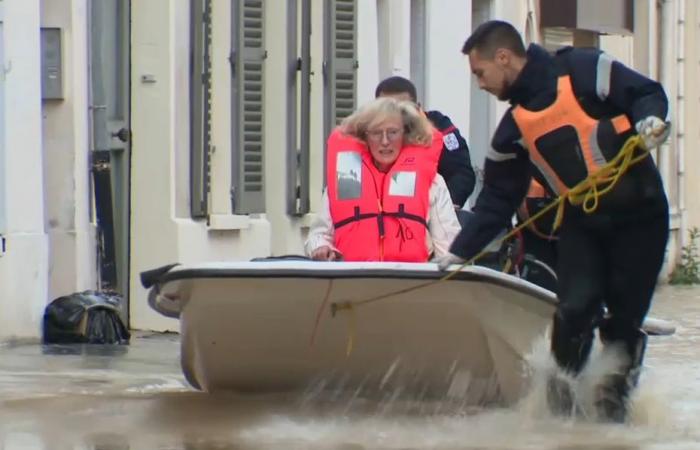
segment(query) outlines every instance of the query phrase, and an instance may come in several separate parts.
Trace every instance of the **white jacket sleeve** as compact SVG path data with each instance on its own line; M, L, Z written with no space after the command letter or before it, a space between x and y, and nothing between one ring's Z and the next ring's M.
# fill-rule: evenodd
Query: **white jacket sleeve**
M311 225L307 239L304 245L305 254L310 257L313 251L323 246L328 246L332 249L338 251L333 244L334 240L334 227L330 212L329 202L327 190L324 189L321 201L321 208Z
M461 228L456 215L447 186L443 178L438 174L433 181L429 193L430 209L428 215L428 229L427 242L428 250L436 257L442 256L448 253L450 245ZM330 212L327 190L324 190L321 203L321 208L311 226L304 248L306 255L310 256L313 251L323 246L328 246L337 252L339 250L333 245L335 232Z
M437 174L434 179L429 192L430 208L428 216L429 248L432 252L434 258L446 255L449 251L450 245L461 229L451 198L448 188L442 176Z

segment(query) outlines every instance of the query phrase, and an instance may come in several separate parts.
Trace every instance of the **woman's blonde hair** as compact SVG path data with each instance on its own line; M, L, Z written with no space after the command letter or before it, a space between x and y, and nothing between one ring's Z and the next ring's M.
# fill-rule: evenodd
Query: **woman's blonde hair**
M433 126L422 111L413 103L409 101L399 101L390 97L380 97L364 105L352 114L344 119L340 125L340 130L344 133L365 141L367 132L375 125L391 117L400 117L404 126L404 133L403 140L405 145L416 145L429 146L432 141Z

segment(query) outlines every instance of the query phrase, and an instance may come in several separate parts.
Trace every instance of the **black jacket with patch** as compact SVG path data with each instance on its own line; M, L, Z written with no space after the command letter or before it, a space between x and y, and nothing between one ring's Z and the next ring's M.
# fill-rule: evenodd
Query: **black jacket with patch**
M433 125L444 135L442 151L438 166L438 172L445 180L450 193L453 204L462 207L474 189L475 183L475 174L471 164L469 149L466 141L448 117L437 111L427 111L426 115Z

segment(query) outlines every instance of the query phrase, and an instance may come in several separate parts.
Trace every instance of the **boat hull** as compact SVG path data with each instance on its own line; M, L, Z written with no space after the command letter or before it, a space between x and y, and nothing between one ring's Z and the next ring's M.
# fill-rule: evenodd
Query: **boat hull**
M537 339L543 336L554 311L555 295L526 282L482 267L468 267L449 280L437 282L445 273L438 272L433 264L342 263L293 262L249 263L178 267L168 272L151 289L150 304L163 314L180 318L183 373L193 386L206 391L273 392L314 389L321 385L351 390L417 393L424 397L453 398L467 405L495 402L511 403L521 396L527 381L524 359ZM333 312L335 305L354 302L354 307ZM378 296L396 293L374 301Z

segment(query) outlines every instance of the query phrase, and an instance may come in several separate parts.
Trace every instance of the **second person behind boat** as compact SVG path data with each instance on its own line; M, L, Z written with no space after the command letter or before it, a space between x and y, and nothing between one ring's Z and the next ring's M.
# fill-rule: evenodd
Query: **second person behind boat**
M411 102L380 98L367 104L347 118L329 135L326 156L327 188L323 195L321 211L311 228L305 247L306 253L316 260L427 262L432 256L444 256L460 228L445 181L436 171L442 147L442 136Z

